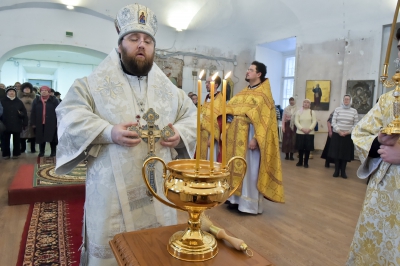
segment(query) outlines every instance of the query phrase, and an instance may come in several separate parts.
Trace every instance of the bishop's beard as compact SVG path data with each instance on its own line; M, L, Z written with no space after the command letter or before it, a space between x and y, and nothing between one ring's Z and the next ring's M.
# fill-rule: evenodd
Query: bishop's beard
M121 60L123 64L125 69L129 74L137 76L146 76L152 68L153 64L154 57L154 53L150 56L145 56L145 58L143 59L139 59L135 57L133 57L127 54L126 50L122 48L121 51Z

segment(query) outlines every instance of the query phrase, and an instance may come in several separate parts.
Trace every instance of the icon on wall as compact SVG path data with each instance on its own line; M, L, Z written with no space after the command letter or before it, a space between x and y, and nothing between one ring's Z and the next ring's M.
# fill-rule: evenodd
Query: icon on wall
M306 83L306 93L305 97L311 101L311 107L309 107L313 110L319 110L328 111L329 109L330 97L331 85L331 81L329 80L307 80Z
M366 114L372 108L373 104L373 99L375 83L375 80L348 80L347 83L346 93L352 97L352 107L356 109L359 114Z

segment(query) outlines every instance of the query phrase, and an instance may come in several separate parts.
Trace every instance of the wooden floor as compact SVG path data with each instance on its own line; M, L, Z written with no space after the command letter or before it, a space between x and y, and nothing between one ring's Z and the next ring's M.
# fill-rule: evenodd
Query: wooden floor
M332 178L333 168L324 168L324 161L318 157L309 161L310 168L295 167L296 161L290 161L282 160L286 204L278 204L264 201L264 213L260 215L248 215L228 210L224 204L207 212L211 219L241 238L253 249L257 251L277 266L344 265L346 260L353 235L364 197L366 188L365 181L356 178L356 170L359 165L359 161L354 161L348 165L348 179ZM16 160L0 160L0 237L0 265L15 265L19 248L19 244L29 205L7 206L7 189L16 171L21 164L35 162L35 154L25 154ZM179 214L180 221L185 220L185 214Z

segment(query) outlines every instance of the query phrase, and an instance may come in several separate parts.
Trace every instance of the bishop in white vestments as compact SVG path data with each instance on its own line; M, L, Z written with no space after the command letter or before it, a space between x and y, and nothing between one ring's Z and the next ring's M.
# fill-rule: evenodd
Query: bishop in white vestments
M168 162L176 157L178 149L183 149L192 157L195 149L196 131L196 108L184 92L173 85L166 75L153 62L155 47L155 35L157 28L157 20L153 12L145 6L134 4L122 8L118 13L115 21L119 36L118 49L114 49L97 68L94 72L87 77L76 80L57 110L59 143L58 147L56 173L61 174L67 173L83 160L87 160L86 194L81 265L115 265L116 261L108 243L118 233L175 224L176 220L176 211L166 206L149 196L141 174L143 162L149 155L149 144L140 138L137 132L128 130L129 126L145 129L148 122L145 114L152 108L158 116L154 123L159 129L168 128L175 134L167 139L159 138L154 147L154 154ZM154 185L160 196L165 199L162 193L163 182L161 164L156 164ZM147 15L146 21L140 20L138 14L144 10Z

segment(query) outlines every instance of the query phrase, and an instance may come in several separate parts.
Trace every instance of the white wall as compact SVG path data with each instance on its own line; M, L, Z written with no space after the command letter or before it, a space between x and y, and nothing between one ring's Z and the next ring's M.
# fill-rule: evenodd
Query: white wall
M257 46L256 49L256 54L255 59L263 63L267 66L267 77L269 78L271 87L272 94L276 105L281 105L282 92L283 62L283 53L275 51L265 47Z
M75 79L84 77L89 75L94 70L95 66L91 65L76 64L66 63L62 63L59 67L55 79L57 82L57 91L59 91L60 92L62 96L66 94L75 80Z
M73 83L76 78L78 78L89 75L96 66L88 65L67 63L43 61L40 61L40 67L37 66L37 61L17 59L18 65L11 61L6 61L1 70L0 74L2 83L6 84L6 86L12 85L17 81L22 83L30 79L53 80L53 89L60 92L64 96ZM25 67L38 67L38 71L44 69L49 73L36 74L38 73L30 73L25 70Z
M16 81L20 81L19 68L19 66L14 64L14 62L9 61L4 64L2 69L0 73L1 75L1 83L5 84L6 86L13 85Z
M375 80L375 97L380 95L379 86L379 80L382 58L386 56L380 51L386 51L386 47L382 47L382 25L376 25L368 30L348 31L346 38L339 38L326 40L322 42L307 43L303 41L298 42L296 58L297 58L295 86L295 95L300 102L305 96L305 88L306 80L331 80L330 106L328 111L318 111L317 116L320 132L316 135L315 142L316 149L323 149L326 138L326 122L331 112L340 105L342 97L345 93L348 80ZM396 53L395 48L392 48L391 61L396 57ZM394 63L390 62L392 69Z

